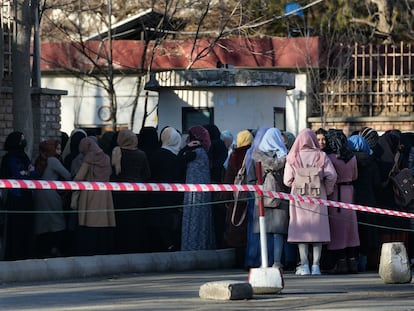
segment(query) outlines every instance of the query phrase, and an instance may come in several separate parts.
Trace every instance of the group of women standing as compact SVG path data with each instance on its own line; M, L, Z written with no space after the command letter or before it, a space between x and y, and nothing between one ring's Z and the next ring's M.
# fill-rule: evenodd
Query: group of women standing
M4 207L7 211L2 220L2 240L3 259L10 260L76 255L95 255L100 254L212 249L216 247L216 241L210 192L147 192L75 191L8 189L3 197ZM23 133L15 131L8 136L5 146L7 153L2 160L1 178L87 181L100 182L153 182L176 183L211 183L211 169L213 160L210 154L212 144L207 126L194 126L189 129L187 142L183 142L181 134L175 128L167 127L161 130L159 138L156 128L143 128L138 135L127 129L99 138L87 135L85 131L77 129L72 132L63 151L60 142L52 139L41 142L34 167L24 150L26 146ZM221 167L226 159L227 149L222 147L223 153ZM222 146L216 143L216 153ZM216 167L216 175L222 173Z
M74 254L85 255L92 254L104 254L108 252L110 245L107 240L111 238L107 228L115 226L111 191L91 191L73 192L72 197L53 189L45 189L33 191L26 189L8 189L3 192L3 208L8 212L3 215L3 232L2 247L4 260L19 260L23 259L53 257ZM95 140L82 133L83 138L78 140L79 145L73 150L71 163L70 167L65 167L61 158L61 142L53 139L45 140L39 144L39 154L33 166L24 149L26 145L23 133L15 131L8 135L5 145L6 154L2 160L1 178L22 179L105 181L110 181L111 169L109 157L99 148ZM71 214L63 214L66 205L76 208L76 218ZM93 208L105 212L92 213ZM76 229L76 235L70 233Z
M378 207L394 209L398 208L393 200L392 190L387 182L389 172L394 162L394 156L399 147L414 150L412 141L402 144L402 134L395 130L387 132L380 136L370 127L354 133L348 138L342 130L333 129L313 131L309 129L303 129L293 141L291 134L274 128L263 128L257 130L249 147L243 146L243 152L248 170L247 183L256 183L258 173L255 169L255 162L261 162L264 181L271 173L276 184L272 190L295 193L295 175L300 167L317 167L321 182L319 198ZM382 242L401 240L401 234L395 228L407 228L407 221L363 212L291 200L287 205L279 202L278 206L265 206L266 229L268 236L268 261L279 267L298 262L295 272L299 275L317 275L324 271L337 274L363 272L367 267L376 269L379 259L379 249ZM229 217L227 223L230 233L244 234L247 238L243 243L229 243L241 250L245 247L246 252L239 251L238 265L244 264L245 268L260 266L260 256L257 211L258 200L252 196L248 206L248 215L243 226L234 226ZM230 182L242 164L243 157L237 147L230 156L226 182ZM386 225L395 227L391 230L380 229L380 225ZM388 160L383 162L388 151ZM238 214L243 213L239 207ZM299 254L296 259L296 248Z
M401 146L413 148L408 139L402 145L403 137L399 131L389 131L380 136L372 129L365 128L347 138L341 129L319 130L304 129L297 136L275 128L260 127L256 130L242 130L237 135L234 147L229 152L219 135L218 127L197 125L190 128L186 142L174 127L166 127L158 134L156 128L143 128L138 135L127 129L114 133L107 133L98 139L79 129L72 132L62 153L60 141L48 139L40 144L38 157L33 165L24 151L26 145L23 133L14 131L7 137L5 145L6 155L2 158L1 178L90 181L180 183L195 184L232 183L242 166L245 170L245 182L255 184L259 180L258 175L275 191L296 193L295 178L297 171L304 167L316 167L321 184L318 198L394 209L392 189L386 182L396 151L401 148L401 162L413 165L414 159ZM259 197L253 193L240 193L235 204L232 193L190 192L150 192L72 191L8 189L3 196L4 207L7 211L4 221L3 259L11 260L39 257L187 250L197 250L231 247L236 249L236 266L246 268L260 266L260 254L258 203ZM361 269L361 261L377 260L380 243L398 238L394 231L378 229L377 225L398 221L397 228L404 220L311 203L265 198L265 215L268 238L268 261L277 267L295 265L297 275L319 275L322 269L332 273L353 273ZM261 173L255 169L257 162L261 162Z

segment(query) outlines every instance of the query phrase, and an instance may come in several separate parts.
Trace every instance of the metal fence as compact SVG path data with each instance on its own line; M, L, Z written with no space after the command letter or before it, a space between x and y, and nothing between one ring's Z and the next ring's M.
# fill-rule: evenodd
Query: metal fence
M320 97L324 114L328 117L341 117L345 116L352 117L397 116L408 116L413 114L413 105L414 49L412 43L401 43L397 45L361 45L357 43L354 45L350 60L342 71L342 77L322 81Z

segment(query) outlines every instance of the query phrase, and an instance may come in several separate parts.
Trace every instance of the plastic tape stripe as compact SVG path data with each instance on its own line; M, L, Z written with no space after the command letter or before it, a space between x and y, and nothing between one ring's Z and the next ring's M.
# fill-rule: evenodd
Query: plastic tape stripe
M317 198L305 197L284 193L282 192L267 191L263 193L266 196L288 200L295 200L306 203L327 205L330 206L348 209L379 214L395 216L409 218L414 218L414 214L400 211L383 209L355 204L335 201Z
M209 192L232 191L249 191L262 192L262 186L256 185L215 184L190 184L146 183L132 183L120 182L122 183L106 182L64 181L28 180L4 179L0 179L0 189L4 188L15 189L44 189L67 190L86 190L109 191L152 191L171 192ZM295 195L281 192L265 191L263 195L286 200L295 200L306 203L327 205L347 209L394 216L410 218L414 218L414 214L400 211L383 209L355 204L334 201Z

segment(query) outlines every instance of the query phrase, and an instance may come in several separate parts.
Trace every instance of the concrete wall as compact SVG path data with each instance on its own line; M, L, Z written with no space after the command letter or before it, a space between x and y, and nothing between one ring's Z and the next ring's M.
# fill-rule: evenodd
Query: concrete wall
M285 108L286 88L278 87L235 87L233 88L213 88L197 90L181 90L161 89L159 93L159 106L158 110L159 118L159 128L166 126L172 126L182 131L182 107L189 107L199 108L204 107L214 107L214 123L221 130L228 130L235 134L241 130L248 129L255 129L261 126L267 126L271 127L274 125L273 112L274 107Z
M44 75L42 78L42 85L49 88L62 89L66 89L69 93L62 98L62 109L61 125L62 131L69 133L75 128L81 127L96 128L108 126L112 125L111 121L105 121L99 118L98 110L103 106L108 106L109 102L107 94L103 88L96 85L92 81L88 82L78 78L65 75L56 75ZM118 103L117 122L119 126L129 126L132 109L132 105L136 96L137 75L131 75L129 76L117 77L115 81L115 89ZM148 109L154 112L147 118L146 125L151 126L155 126L157 122L156 110L154 108L158 102L158 93L149 91L148 94ZM141 92L133 131L138 132L141 127L144 110L146 92Z
M307 119L309 108L309 96L307 91L307 87L308 83L306 74L295 74L295 89L287 90L286 103L286 130L292 133L296 136L300 131L308 126Z
M156 74L160 88L141 91L133 132L139 133L142 123L146 93L148 93L147 108L153 111L146 121L146 126L156 126L160 129L168 124L182 130L181 107L214 107L215 114L214 120L221 130L227 129L235 133L241 129L248 128L256 128L261 125L274 126L273 113L273 107L286 108L286 129L296 134L297 130L306 127L306 99L299 101L293 99L292 90L285 91L296 85L298 90L306 94L306 76L302 74L296 75L292 73L283 73L267 70L221 70L220 79L212 81L217 75L218 70L178 71L169 71ZM42 86L54 89L65 89L69 93L61 99L61 130L70 133L75 127L110 127L112 122L100 120L98 113L100 107L108 105L107 95L103 89L76 77L55 73L54 75L42 74ZM137 76L131 74L116 78L115 88L118 100L118 126L129 126L132 109L132 104L136 95ZM232 78L232 72L242 72L232 84L226 86L226 79ZM207 72L208 84L203 86L198 83L202 83Z
M274 119L274 108L286 108L286 90L295 88L295 75L291 73L261 70L221 69L210 69L208 70L199 70L179 71L159 73L153 76L148 86L152 90L157 90L159 94L159 105L158 109L159 119L159 128L169 125L173 126L182 131L182 108L187 107L201 108L206 107L214 107L214 123L221 130L230 130L234 135L242 129L255 129L261 126L278 127ZM296 122L295 118L287 117L288 122Z

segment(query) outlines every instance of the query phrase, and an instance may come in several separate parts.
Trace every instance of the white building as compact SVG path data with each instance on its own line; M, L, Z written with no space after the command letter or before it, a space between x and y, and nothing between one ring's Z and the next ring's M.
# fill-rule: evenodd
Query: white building
M274 126L291 132L296 135L298 131L306 127L307 104L305 75L275 71L228 69L212 69L210 70L168 71L155 74L140 95L133 131L138 133L142 125L142 118L145 108L149 114L144 125L162 128L167 125L173 126L184 133L194 123L204 124L213 123L223 130L229 130L234 134L243 129L254 129L260 126ZM68 95L62 97L61 118L61 130L69 134L74 128L96 129L98 133L112 126L108 100L104 90L81 79L68 76L44 75L42 81L43 87L68 90ZM118 104L117 123L118 128L130 127L133 103L136 97L136 77L132 76L118 77L115 84ZM243 81L239 80L239 76L250 77ZM203 76L204 80L196 79Z

